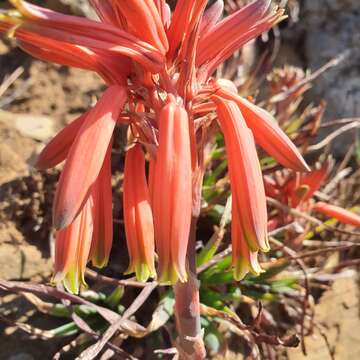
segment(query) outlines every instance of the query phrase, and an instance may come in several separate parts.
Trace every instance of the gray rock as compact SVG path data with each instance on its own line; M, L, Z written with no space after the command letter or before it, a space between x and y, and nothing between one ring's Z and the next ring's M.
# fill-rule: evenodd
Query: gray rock
M304 49L308 67L312 70L319 68L331 59L346 51L350 51L350 56L334 69L328 71L318 79L312 91L314 96L318 98L324 98L328 103L325 120L332 120L340 118L360 116L360 9L360 0L305 0L301 20L306 28ZM335 154L341 156L347 149L347 145L354 141L354 131L338 138L334 145Z
M8 358L8 360L34 360L34 357L29 354L25 353L21 353L14 355Z

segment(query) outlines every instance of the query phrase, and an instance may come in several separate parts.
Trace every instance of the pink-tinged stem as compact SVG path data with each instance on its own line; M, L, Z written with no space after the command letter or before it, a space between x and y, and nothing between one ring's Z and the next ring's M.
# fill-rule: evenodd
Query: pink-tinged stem
M179 353L179 359L184 360L190 359L197 360L205 359L206 353L202 337L200 318L200 305L199 290L200 284L196 274L196 252L195 248L196 242L196 233L197 223L200 212L200 207L202 176L199 176L198 181L195 181L194 187L193 200L192 217L187 252L188 278L187 282L179 282L174 286L175 300L175 314L178 337L177 346Z

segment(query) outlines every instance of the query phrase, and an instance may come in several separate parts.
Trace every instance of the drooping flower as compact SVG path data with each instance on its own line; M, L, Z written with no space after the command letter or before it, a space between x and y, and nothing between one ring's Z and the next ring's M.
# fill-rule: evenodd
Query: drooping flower
M283 10L272 6L270 0L256 0L221 20L224 3L219 0L206 9L207 0L179 0L172 15L166 0L89 0L99 19L94 20L63 14L20 0L10 0L17 10L0 14L0 31L16 38L19 46L30 54L40 59L96 72L106 82L107 88L96 105L65 128L47 145L39 157L37 167L42 170L66 161L56 191L53 219L58 230L56 270L55 280L74 279L69 290L76 291L83 280L83 274L87 261L91 259L94 265L103 266L109 258L112 234L110 155L114 127L120 122L128 124L132 135L131 143L141 144L128 151L124 185L124 204L127 240L131 257L129 270L134 271L141 280L154 276L150 213L153 212L155 241L160 282L187 281L186 253L195 198L200 192L193 187L200 182L194 179L205 170L200 154L205 145L202 136L202 119L218 117L228 150L230 179L234 202L233 233L235 276L240 279L249 270L258 274L257 251L268 249L266 230L266 207L260 167L257 158L254 140L282 164L300 171L307 170L307 166L296 148L276 124L270 114L237 95L235 85L230 82L226 85L212 78L215 69L243 45L271 27L283 18ZM141 146L150 153L149 196L147 190Z
M56 228L61 229L67 226L73 221L87 197L91 186L95 181L99 174L101 168L119 115L126 99L126 91L122 86L115 85L108 88L94 108L89 111L70 148L66 160L65 165L60 177L55 196L53 221Z
M56 282L63 281L64 285L70 292L74 293L78 292L81 284L85 284L84 274L90 251L93 232L92 203L92 198L89 197L81 211L70 225L57 232L55 242L55 274L52 281Z
M258 251L252 251L249 247L244 237L244 233L240 222L241 216L241 211L238 207L236 200L232 197L232 220L231 227L232 249L232 264L234 268L234 276L236 280L241 280L250 272L255 275L258 275L263 272L263 271L258 261Z
M281 129L271 114L252 103L248 100L241 97L225 89L220 88L217 93L225 99L234 101L238 106L246 121L247 125L251 130L254 135L255 140L260 146L280 163L284 166L299 171L304 172L309 171L309 168L302 157L300 153L288 137Z
M188 118L187 113L183 107L176 104L175 100L170 96L169 101L162 109L159 115L159 145L154 172L152 195L156 245L159 258L159 281L174 283L178 277L181 281L186 281L187 277L186 264L186 254L191 222L192 196L192 178L190 144Z
M267 237L267 219L266 200L260 165L257 156L253 135L246 125L245 121L239 109L235 103L213 95L212 99L215 103L217 107L217 113L221 128L224 134L229 169L231 189L233 198L232 227L233 260L236 278L240 279L247 273L246 269L252 269L252 258L256 258L257 250L269 251L269 245ZM254 269L259 268L255 264Z
M123 196L123 207L126 236L130 259L130 264L126 273L131 273L135 272L137 277L141 281L145 281L150 277L156 277L156 273L154 263L154 229L152 212L148 187L146 179L145 168L145 157L140 145L136 144L127 151L126 155L124 173Z
M315 193L324 185L330 174L334 164L333 159L329 158L310 172L305 174L301 174L288 171L284 171L277 174L276 178L268 176L264 176L264 180L266 195L281 202L282 203L293 208L305 211L315 211L336 219L342 223L360 227L360 217L355 213L341 207L321 201L316 201L314 197ZM279 223L279 219L271 219L270 226L281 226L293 220L292 216L287 215L284 219L283 223Z
M112 142L110 142L105 156L103 164L97 179L90 189L93 202L93 206L92 210L93 214L93 234L89 258L94 266L98 268L103 268L108 262L112 245L113 237L112 196L111 169L111 158Z

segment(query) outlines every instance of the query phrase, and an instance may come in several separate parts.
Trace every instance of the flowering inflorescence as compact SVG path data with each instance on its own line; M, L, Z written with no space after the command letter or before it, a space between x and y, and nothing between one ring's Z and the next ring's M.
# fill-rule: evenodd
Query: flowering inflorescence
M199 189L205 169L203 152L206 142L210 141L210 124L218 122L225 139L232 195L232 236L234 276L239 280L249 271L257 274L262 271L257 260L258 251L268 251L266 196L255 144L259 145L281 164L297 171L307 171L308 167L297 149L277 124L269 113L237 94L237 89L231 81L213 78L215 69L246 43L282 20L284 11L271 5L271 0L256 0L227 17L222 19L223 0L218 0L207 8L207 0L179 0L172 14L165 0L90 0L99 21L62 14L19 0L10 0L16 9L0 15L0 30L16 38L19 46L34 57L64 65L95 71L106 83L107 89L94 107L68 125L48 144L40 155L37 164L38 169L45 169L66 161L56 191L53 213L53 220L56 231L55 281L63 281L68 290L76 292L84 279L85 266L90 259L95 266L103 267L108 261L112 240L111 151L114 127L120 123L128 125L131 133L126 156L123 191L125 228L130 258L129 272L134 272L141 282L155 276L155 250L159 258L157 269L159 281L165 283L185 282L188 276L187 249L192 217L197 210ZM148 177L145 170L145 161L149 162Z
M291 208L299 210L305 213L318 212L336 219L342 223L355 226L360 228L360 218L357 214L338 206L321 201L315 201L315 193L320 190L328 179L334 164L333 158L329 158L321 164L318 164L311 172L304 174L294 173L293 171L285 170L278 172L273 176L267 175L263 176L266 195L278 201L282 204ZM295 220L290 213L283 216L276 215L270 217L268 224L268 230L272 230L290 223ZM300 235L301 239L306 235L304 233Z

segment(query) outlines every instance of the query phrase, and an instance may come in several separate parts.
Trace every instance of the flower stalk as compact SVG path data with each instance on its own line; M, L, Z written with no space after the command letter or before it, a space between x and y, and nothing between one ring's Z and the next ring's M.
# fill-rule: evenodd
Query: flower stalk
M200 302L199 293L200 283L197 278L196 259L196 237L197 225L200 214L201 202L201 195L202 183L204 172L204 164L200 163L198 168L193 178L191 222L187 252L187 258L188 282L177 282L174 287L175 301L175 313L177 330L178 334L177 347L179 349L180 355L184 359L193 359L200 360L205 358L206 354L204 344L202 338L202 333L200 319Z

